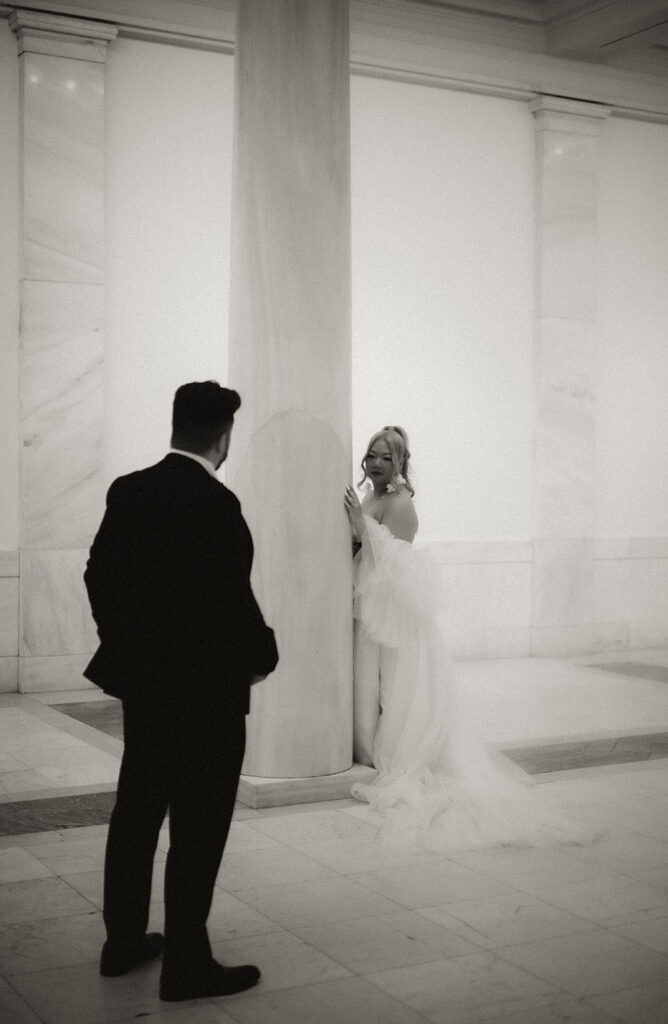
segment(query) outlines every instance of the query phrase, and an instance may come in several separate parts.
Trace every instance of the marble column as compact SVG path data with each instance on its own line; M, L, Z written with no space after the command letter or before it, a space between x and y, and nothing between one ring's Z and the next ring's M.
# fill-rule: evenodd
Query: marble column
M276 630L281 659L277 672L253 689L245 775L288 779L330 775L350 768L352 757L351 549L342 500L351 470L350 223L349 150L349 16L347 0L323 0L315 5L296 0L240 0L237 8L235 150L229 383L243 396L232 440L228 480L240 499L256 543L255 590L267 619Z
M535 121L537 191L536 196L536 279L534 344L535 429L533 479L533 520L532 655L587 653L591 648L593 541L595 521L595 351L598 161L599 135L610 108L600 105L541 95L530 102Z
M102 23L17 9L8 18L19 45L22 221L20 357L21 441L20 641L19 690L67 689L86 685L80 672L97 640L81 578L88 549L102 512L104 497L101 478L102 414L104 73L105 49L117 30Z

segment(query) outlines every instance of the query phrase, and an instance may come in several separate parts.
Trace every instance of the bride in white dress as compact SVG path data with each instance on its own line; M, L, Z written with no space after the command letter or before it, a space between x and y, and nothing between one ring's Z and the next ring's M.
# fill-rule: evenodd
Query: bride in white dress
M363 482L372 484L361 504L352 486L348 488L344 499L353 534L355 557L354 611L355 621L354 760L377 768L372 782L353 786L352 795L368 803L383 839L452 852L503 846L531 846L586 842L593 838L537 796L528 776L464 725L454 696L453 669L437 622L441 604L439 569L427 551L411 546L418 527L410 478L410 456L406 431L393 425L373 434L362 462Z

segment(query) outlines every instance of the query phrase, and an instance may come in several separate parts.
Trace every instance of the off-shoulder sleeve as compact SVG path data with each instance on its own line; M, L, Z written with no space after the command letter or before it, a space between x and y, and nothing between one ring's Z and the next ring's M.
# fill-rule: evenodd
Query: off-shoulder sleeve
M365 526L362 539L362 549L356 560L356 573L354 595L354 613L371 639L386 646L399 647L407 638L408 634L427 619L433 620L442 606L442 594L439 567L427 550L414 547L407 542L394 537L388 529L369 516L364 516Z

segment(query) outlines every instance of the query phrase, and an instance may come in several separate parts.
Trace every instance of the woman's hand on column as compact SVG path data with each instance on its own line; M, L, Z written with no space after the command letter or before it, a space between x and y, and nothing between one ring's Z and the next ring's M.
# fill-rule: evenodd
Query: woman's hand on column
M364 520L361 505L353 487L349 486L346 490L344 497L344 506L350 522L355 539L361 540L364 529Z

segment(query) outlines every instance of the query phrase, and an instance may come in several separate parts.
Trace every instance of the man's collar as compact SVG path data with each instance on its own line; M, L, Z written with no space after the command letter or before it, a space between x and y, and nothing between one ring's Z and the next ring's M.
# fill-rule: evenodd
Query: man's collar
M177 454L192 459L201 465L213 478L217 480L216 471L214 465L206 458L200 455L180 449L170 448L170 454Z

